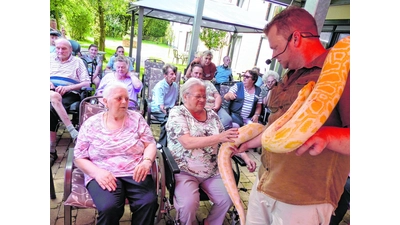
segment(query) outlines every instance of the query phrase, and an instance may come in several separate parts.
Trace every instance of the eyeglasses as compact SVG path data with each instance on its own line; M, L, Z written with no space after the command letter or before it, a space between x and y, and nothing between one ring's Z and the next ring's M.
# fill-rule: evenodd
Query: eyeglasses
M188 94L192 96L197 100L204 99L208 98L206 96L196 95Z
M248 75L244 75L243 77L244 79L248 79L252 77Z

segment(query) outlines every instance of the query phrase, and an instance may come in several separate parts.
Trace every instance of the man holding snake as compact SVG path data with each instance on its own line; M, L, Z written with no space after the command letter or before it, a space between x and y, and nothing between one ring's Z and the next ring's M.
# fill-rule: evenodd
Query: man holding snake
M342 193L350 170L350 80L348 75L342 96L323 126L297 150L287 153L275 153L263 150L258 176L250 194L245 225L290 225L294 224L319 225L328 225ZM325 59L329 51L324 48L319 39L316 22L312 15L302 8L290 6L272 19L264 28L264 32L267 37L275 59L288 71L283 78L271 92L268 98L267 106L271 111L266 128L270 125L287 111L296 98L298 93L308 82L313 81L317 82ZM261 147L261 134L255 138L244 143L237 149L233 149L233 153L242 152L250 148Z

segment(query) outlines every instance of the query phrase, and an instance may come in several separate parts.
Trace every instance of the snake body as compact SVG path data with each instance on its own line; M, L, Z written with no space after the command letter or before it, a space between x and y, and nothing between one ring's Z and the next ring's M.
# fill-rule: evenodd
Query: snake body
M237 189L232 170L231 159L232 152L229 148L233 145L237 147L241 144L252 139L262 133L261 142L263 149L276 153L285 153L290 152L298 148L318 130L326 121L342 95L350 68L350 36L347 36L336 43L329 52L326 58L320 75L316 83L310 82L300 90L297 98L288 110L279 118L266 129L262 125L252 123L239 128L239 134L234 143L226 142L222 144L218 156L218 160L219 170L225 186L239 214L240 224L244 225L246 220L243 206Z

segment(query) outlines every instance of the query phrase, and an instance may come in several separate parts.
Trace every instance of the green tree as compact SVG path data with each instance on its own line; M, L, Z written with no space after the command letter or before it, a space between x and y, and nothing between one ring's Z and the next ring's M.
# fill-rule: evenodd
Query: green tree
M69 0L63 5L62 9L64 13L67 24L68 35L73 39L78 40L84 40L87 35L90 34L93 23L93 16L91 12L88 8L86 2L78 0ZM74 10L68 10L73 9Z
M165 43L167 41L163 41L163 37L165 37L166 33L169 23L169 21L152 18L148 18L146 17L144 18L143 27L143 39L148 40L157 41Z
M202 29L199 36L200 40L204 42L205 46L210 50L218 50L222 48L223 46L227 46L228 45L227 36L227 32L210 28L202 28Z

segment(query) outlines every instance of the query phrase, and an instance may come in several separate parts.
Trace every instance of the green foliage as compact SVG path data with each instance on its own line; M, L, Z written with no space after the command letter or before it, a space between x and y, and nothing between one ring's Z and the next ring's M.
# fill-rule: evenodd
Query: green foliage
M204 42L205 46L210 50L218 50L222 48L223 46L227 46L228 45L227 38L227 32L219 30L217 30L209 28L202 28L202 30L199 36L200 40Z
M70 0L67 4L62 7L64 14L68 24L67 29L69 31L69 35L72 39L79 40L83 40L87 34L88 35L91 31L91 28L93 19L93 15L92 14L85 4L81 1L75 0ZM73 10L66 10L66 8L73 8Z
M126 34L126 28L125 23L126 19L125 16L121 15L110 14L106 15L105 20L107 25L106 28L106 36L109 37L121 37Z
M165 34L165 38L166 44L168 44L170 47L172 43L175 37L174 38L174 34L170 23L169 23Z
M144 19L143 26L143 39L154 41L162 43L167 43L166 39L164 38L169 24L169 21L152 18L145 17Z

